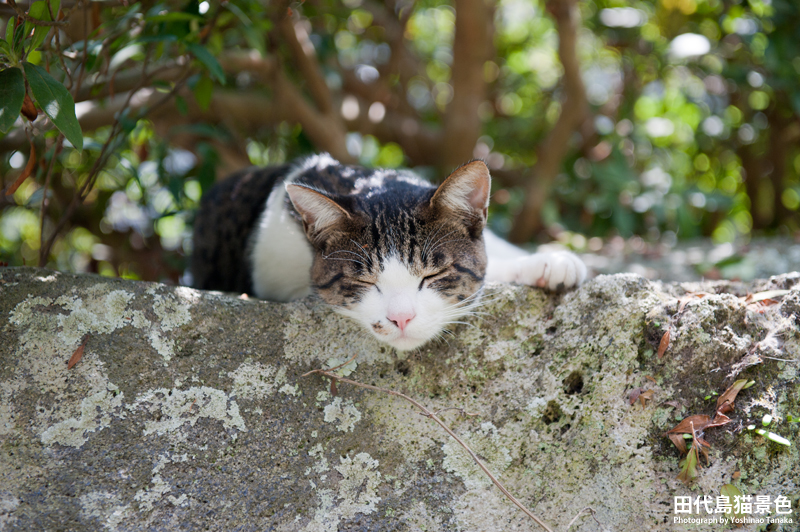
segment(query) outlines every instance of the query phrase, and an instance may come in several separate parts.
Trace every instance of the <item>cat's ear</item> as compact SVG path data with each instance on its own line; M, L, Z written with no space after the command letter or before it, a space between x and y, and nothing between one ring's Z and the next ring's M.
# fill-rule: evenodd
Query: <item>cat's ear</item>
M351 218L348 212L329 197L311 188L296 184L287 184L286 190L295 208L302 218L304 227L308 236L313 238L334 227L338 224Z
M491 186L491 179L488 167L483 161L477 160L463 165L455 170L438 188L431 200L431 206L438 206L459 213L477 214L486 220Z

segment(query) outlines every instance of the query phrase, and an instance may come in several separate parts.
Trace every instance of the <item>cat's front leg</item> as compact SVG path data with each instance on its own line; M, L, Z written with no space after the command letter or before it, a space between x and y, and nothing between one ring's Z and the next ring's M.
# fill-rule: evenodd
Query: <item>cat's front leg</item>
M576 255L568 251L546 251L530 254L504 241L489 231L484 231L484 237L486 244L488 260L486 275L486 281L511 282L555 290L574 287L582 283L587 275L587 268L581 259Z

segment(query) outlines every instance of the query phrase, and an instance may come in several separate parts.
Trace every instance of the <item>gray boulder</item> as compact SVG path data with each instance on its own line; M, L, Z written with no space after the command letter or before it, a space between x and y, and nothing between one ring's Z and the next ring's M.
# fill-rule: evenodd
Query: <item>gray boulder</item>
M769 513L751 513L743 530L799 530L800 456L800 379L800 273L745 284L726 282L660 284L631 274L600 276L568 294L551 294L521 286L490 285L481 311L440 340L413 353L397 353L367 337L357 326L314 299L279 304L178 287L22 268L0 270L0 530L274 530L279 531L542 530L505 498L450 436L402 398L341 383L333 391L328 378L303 373L358 358L337 372L356 381L406 393L438 414L465 440L510 491L554 530L562 531L585 506L597 512L580 516L569 530L643 531L722 530L724 526L690 522L707 516L702 504L678 514L686 497L716 500L723 485L733 484L744 494L770 501ZM678 480L680 453L664 434L689 415L714 415L717 397L739 378L755 381L737 396L730 424L705 430L709 458L688 486ZM761 424L765 413L774 419L761 435L747 426Z

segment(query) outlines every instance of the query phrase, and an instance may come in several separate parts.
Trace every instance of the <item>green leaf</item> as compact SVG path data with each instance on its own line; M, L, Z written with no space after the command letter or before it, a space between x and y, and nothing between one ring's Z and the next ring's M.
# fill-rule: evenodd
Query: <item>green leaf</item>
M136 41L138 43L144 43L167 42L174 42L178 41L178 37L176 35L167 34L163 35L157 35L145 36L137 38Z
M212 76L218 80L220 84L225 85L225 75L221 66L215 57L204 47L198 44L190 43L186 46L192 54L201 62L206 66Z
M15 18L13 17L8 20L6 28L5 37L7 44L11 47L13 44L13 40L15 24Z
M13 37L11 43L13 49L17 56L21 56L23 51L23 47L25 30L25 24L19 24L15 29L13 33Z
M11 49L10 45L4 40L0 39L0 57L5 57L12 60L13 63L14 55Z
M83 137L81 129L75 114L75 105L72 97L63 85L57 81L42 67L25 62L23 64L26 76L32 92L37 102L54 124L65 136L72 145L80 151L83 147Z
M693 441L692 446L684 460L680 462L681 470L677 478L687 485L695 478L698 476L697 468L699 459L697 449L697 442Z
M776 443L787 446L791 446L791 441L773 432L769 432L766 436L766 438Z
M134 116L131 116L132 112L130 107L127 107L120 112L118 116L118 121L123 130L126 135L131 133L136 127L138 123L138 119Z
M188 113L188 106L185 99L179 95L175 95L175 102L176 108L181 116L186 116Z
M6 133L14 123L19 115L23 102L25 93L24 80L21 70L17 68L9 68L4 70L0 71L0 132Z
M35 27L33 38L31 44L31 50L35 50L41 45L49 31L51 27L45 26L39 26L32 22L26 21L26 29L25 33L28 34L31 29ZM51 21L50 10L48 9L47 2L43 0L38 0L31 5L28 15L36 20L47 21ZM60 5L60 0L54 0L50 2L53 14L57 15Z
M162 22L190 21L195 20L202 20L202 16L186 12L172 12L174 13L169 13L147 16L145 20L149 22L157 23Z
M211 100L214 86L212 80L207 76L202 76L199 81L195 85L193 91L196 100L201 109L205 112L209 107Z

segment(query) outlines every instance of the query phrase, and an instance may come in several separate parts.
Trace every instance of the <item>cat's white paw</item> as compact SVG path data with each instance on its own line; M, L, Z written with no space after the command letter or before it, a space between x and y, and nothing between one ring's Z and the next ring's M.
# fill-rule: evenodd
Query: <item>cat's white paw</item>
M517 268L516 282L523 284L556 290L563 288L570 288L581 284L587 276L587 268L581 259L573 253L566 251L551 251L537 253L518 259Z

